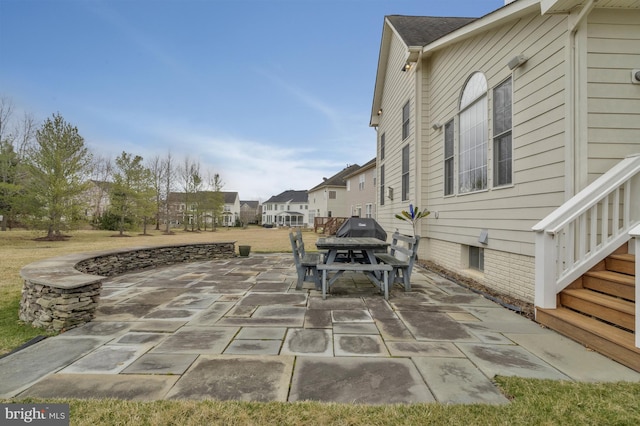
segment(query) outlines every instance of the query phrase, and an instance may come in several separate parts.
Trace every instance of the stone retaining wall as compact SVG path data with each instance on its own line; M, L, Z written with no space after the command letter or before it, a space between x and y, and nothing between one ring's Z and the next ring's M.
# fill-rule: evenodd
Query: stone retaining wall
M235 257L235 242L222 243L192 244L149 248L135 249L124 252L116 252L90 258L78 263L75 267L78 271L88 274L106 276L113 276L132 271L180 263Z
M93 320L99 300L102 283L107 277L131 271L187 262L229 258L235 257L235 242L219 242L218 243L186 244L170 246L144 247L106 252L74 254L35 262L24 267L20 273L24 281L20 306L19 318L24 322L53 331L63 331Z

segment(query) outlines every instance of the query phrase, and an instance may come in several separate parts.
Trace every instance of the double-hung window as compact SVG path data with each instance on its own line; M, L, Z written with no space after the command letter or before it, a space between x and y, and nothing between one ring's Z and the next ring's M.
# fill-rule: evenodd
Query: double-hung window
M404 140L409 136L410 124L410 104L408 100L404 106L403 105L402 112L402 140Z
M482 73L477 72L470 77L463 91L460 103L460 127L458 188L460 193L467 193L487 189L487 158L488 136L488 118L487 83L486 79Z
M493 91L493 178L493 186L499 186L510 185L512 182L512 79L510 78L497 86Z
M384 200L385 194L385 166L381 164L380 169L380 179L379 177L380 183L380 192L379 197L380 195L380 202L379 200L380 205L384 205L385 204Z
M444 129L444 195L452 195L454 192L454 120L451 120L445 124Z
M402 151L402 200L405 201L409 200L409 176L410 178L409 169L409 145L406 145Z

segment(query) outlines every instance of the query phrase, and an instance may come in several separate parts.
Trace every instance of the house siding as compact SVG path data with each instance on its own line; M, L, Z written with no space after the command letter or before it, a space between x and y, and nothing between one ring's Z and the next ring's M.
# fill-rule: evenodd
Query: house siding
M404 72L400 70L405 61L406 46L394 34L391 43L384 89L381 105L383 111L378 128L378 136L385 132L385 158L381 160L378 151L377 164L378 174L381 165L385 165L385 197L383 205L379 197L380 174L376 180L377 212L379 223L387 230L398 228L402 233L412 233L411 227L405 223L394 219L394 214L407 209L410 202L416 202L415 198L410 200L402 201L402 149L409 143L410 171L410 194L415 194L416 180L415 160L416 156L415 142L416 138L416 104L415 75L412 70ZM402 140L402 109L408 100L410 105L410 118L409 135L406 139ZM387 196L389 187L393 188L395 198L391 201Z
M488 172L488 189L480 192L444 197L443 164L444 131L425 127L426 161L428 172L423 178L423 196L430 211L438 211L439 219L433 215L423 224L422 235L459 244L479 246L478 238L482 229L489 230L489 244L484 248L527 256L534 256L534 241L530 228L564 201L565 172L564 155L564 53L567 25L564 17L532 14L436 53L430 58L424 74L424 107L431 111L432 121L443 124L452 119L456 119L455 132L456 150L455 167L457 180L458 127L457 122L460 95L468 77L475 71L483 71L488 83L489 127ZM513 81L513 186L492 189L492 89L511 76ZM526 65L511 72L506 65L513 56L522 52L530 58Z
M606 9L596 9L589 16L587 34L587 81L589 126L588 131L588 178L590 183L626 156L639 151L640 135L640 85L631 85L631 69L640 69L640 10L627 10L623 13Z
M383 43L386 62L382 91L375 92L374 105L381 104L384 112L379 119L378 135L384 133L386 138L386 157L381 161L378 151L378 172L385 165L385 186L395 188L396 199L378 207L378 221L387 229L410 233L410 226L393 218L408 203L400 201L402 148L409 142L411 161L416 163L416 174L412 168L411 201L433 213L419 225L417 233L422 236L419 257L472 279L490 288L523 300L533 302L535 275L534 265L535 245L532 227L590 182L607 171L624 157L640 150L640 85L631 84L631 70L640 68L640 9L599 9L597 4L584 21L576 22L580 8L557 14L541 15L539 10L528 9L499 24L488 19L484 29L472 26L425 47L420 65L406 72L400 72L408 50L393 32L385 32ZM482 72L487 79L488 133L487 166L487 189L458 195L459 151L459 102L465 83L474 72ZM512 185L493 187L493 89L508 78L512 78ZM433 128L434 123L445 124L454 119L454 194L444 197L444 128ZM401 108L408 99L412 102L412 131L408 141L401 141ZM468 245L484 248L484 267L482 272L468 269ZM506 64L520 53L529 59L523 64L511 71ZM478 240L483 230L489 231L485 245Z
M435 53L426 60L422 79L423 109L429 112L430 119L423 126L423 143L426 147L422 159L426 171L422 176L422 199L429 210L438 212L438 220L433 213L422 225L420 233L431 240L422 246L420 254L447 269L455 271L499 292L524 300L532 301L534 297L534 236L530 228L565 200L565 105L567 21L565 17L531 14ZM458 116L460 95L467 79L475 71L482 71L488 82L489 141L488 150L488 190L462 195L444 196L444 131L431 129L431 123L444 124L454 118L456 188L458 168ZM512 134L513 166L512 185L493 188L492 147L493 88L510 77L513 83L513 121ZM484 246L484 269L482 273L468 269L466 246ZM505 65L516 54L524 54L530 58L525 65L512 71ZM479 244L478 239L483 228L489 231L488 245Z
M361 172L354 174L348 178L349 184L348 189L346 193L346 197L348 201L348 216L355 216L359 208L361 211L361 217L366 217L367 210L366 212L367 205L371 205L371 214L374 219L376 216L376 189L374 184L375 182L376 170L374 166ZM360 176L364 176L364 188L360 190Z

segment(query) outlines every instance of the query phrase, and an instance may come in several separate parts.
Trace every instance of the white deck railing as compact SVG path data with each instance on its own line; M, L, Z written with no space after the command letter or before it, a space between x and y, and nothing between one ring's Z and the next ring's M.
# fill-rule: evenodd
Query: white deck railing
M556 295L566 287L630 239L632 228L640 223L640 153L627 157L532 228L536 232L535 241L535 306L542 308L556 309ZM638 313L640 304L636 304L636 322L640 316ZM640 287L637 283L636 293Z

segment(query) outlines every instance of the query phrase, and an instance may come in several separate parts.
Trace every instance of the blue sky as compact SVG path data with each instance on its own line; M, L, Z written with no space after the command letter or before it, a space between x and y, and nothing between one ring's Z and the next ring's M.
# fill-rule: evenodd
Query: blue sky
M11 100L17 110L29 111L40 121L58 112L77 128L94 154L114 158L124 151L148 158L170 154L179 160L187 156L201 163L201 171L221 174L225 191L238 191L242 200L264 200L287 189L309 189L350 164L363 164L375 157L376 132L368 126L384 15L408 15L480 17L504 5L504 0L107 0L0 0L0 95Z

